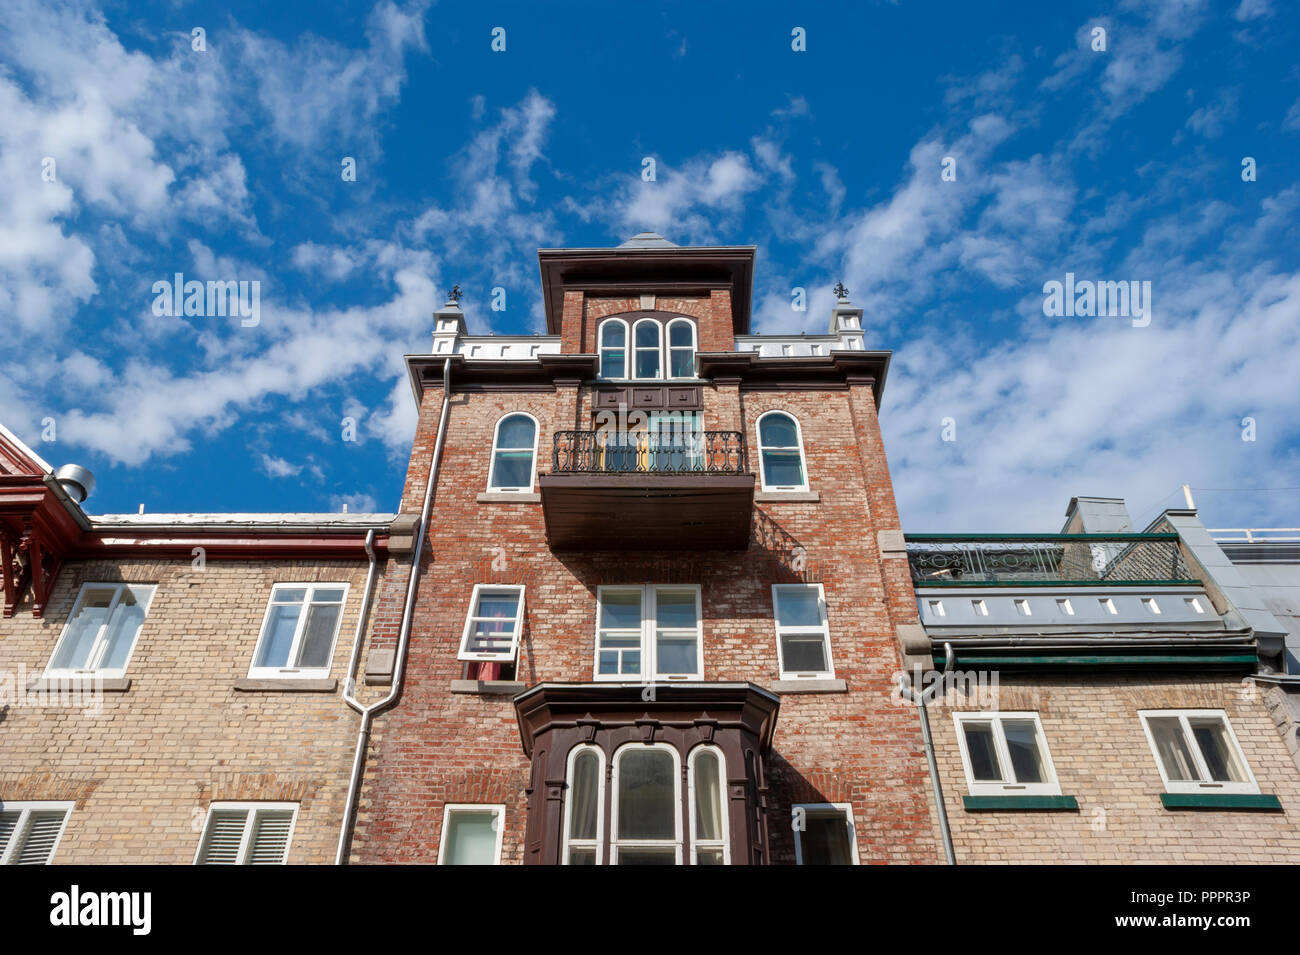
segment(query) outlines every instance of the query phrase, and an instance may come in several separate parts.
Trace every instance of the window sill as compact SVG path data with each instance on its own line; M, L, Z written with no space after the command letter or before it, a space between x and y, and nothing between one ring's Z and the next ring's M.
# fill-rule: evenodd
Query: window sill
M847 682L842 679L786 679L774 681L769 688L774 692L781 694L810 693L840 693L847 692Z
M1251 810L1272 811L1282 811L1283 808L1277 796L1265 794L1239 794L1169 793L1161 793L1162 804L1167 809Z
M820 493L811 491L756 491L754 498L755 502L820 502Z
M963 804L966 811L1006 810L1015 811L1078 811L1078 806L1076 797L1065 795L991 795L987 796L963 796Z
M244 692L334 692L337 688L338 681L334 678L321 679L261 678L240 678L234 682L234 690Z
M92 692L99 690L106 692L125 692L129 690L132 679L123 677L107 678L98 678L94 676L50 676L33 679L27 686L28 691L43 692Z
M458 694L501 695L515 695L524 691L527 685L522 682L512 681L485 681L463 679L451 681L451 692Z
M476 502L483 503L539 503L541 498L538 492L485 492L477 495Z

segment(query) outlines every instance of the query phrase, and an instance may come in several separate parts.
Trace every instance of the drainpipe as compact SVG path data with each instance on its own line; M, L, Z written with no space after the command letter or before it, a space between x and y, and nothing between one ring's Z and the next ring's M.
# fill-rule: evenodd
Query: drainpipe
M353 694L355 687L354 674L358 656L359 641L354 642L353 655L345 687L344 700L362 716L336 857L336 865L345 865L352 834L352 817L356 808L362 771L374 716L393 704L400 693L418 583L418 572L437 479L448 416L451 360L449 356L443 363L443 400L436 440L411 562L411 566L390 691L384 698L368 706L363 706ZM367 552L371 553L368 540Z
M943 681L937 681L931 689L918 692L903 683L907 676L901 675L899 683L899 691L904 698L914 701L918 712L944 847L947 865L956 865L955 856L928 716L926 696L936 688L943 685ZM945 676L952 671L954 664L954 656L951 644L945 643L945 664L943 672Z

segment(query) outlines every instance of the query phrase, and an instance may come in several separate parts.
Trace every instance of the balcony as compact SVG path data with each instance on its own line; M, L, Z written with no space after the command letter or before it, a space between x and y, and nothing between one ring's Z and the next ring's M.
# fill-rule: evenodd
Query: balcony
M912 580L916 587L1116 586L1121 585L1172 586L1201 583L1192 577L1176 533L1142 534L1020 534L994 535L907 534L905 540Z
M668 429L635 431L560 431L554 435L551 473L539 475L539 483L549 545L555 550L687 550L742 549L747 547L753 508L755 477L748 470L741 432Z

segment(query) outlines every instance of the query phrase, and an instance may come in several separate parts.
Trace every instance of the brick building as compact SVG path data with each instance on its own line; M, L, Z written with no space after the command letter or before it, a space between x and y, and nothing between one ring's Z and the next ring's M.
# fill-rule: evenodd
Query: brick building
M81 505L93 482L83 468L60 468L57 472L14 435L0 426L0 565L5 607L0 624L0 863L332 863L336 858L357 734L358 716L343 698L349 657L356 639L374 550L376 574L390 544L389 515L289 514L175 514L87 515Z
M400 702L374 721L351 850L352 861L677 864L941 861L920 725L913 709L893 697L893 678L921 636L877 415L890 355L864 349L860 312L841 294L826 335L773 338L749 334L753 247L684 248L646 233L615 249L542 250L539 255L548 334L529 338L469 337L455 300L435 314L433 353L406 358L420 416L398 520L416 524L423 555L408 615L406 570L391 561L379 593L365 679L400 683Z

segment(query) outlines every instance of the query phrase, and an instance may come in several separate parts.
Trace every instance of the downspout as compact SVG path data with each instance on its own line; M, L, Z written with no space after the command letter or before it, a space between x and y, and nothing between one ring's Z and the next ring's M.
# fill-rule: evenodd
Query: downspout
M353 656L345 687L344 700L362 715L346 804L336 856L336 865L345 865L352 833L352 818L355 813L364 761L374 716L394 703L401 690L418 581L418 574L439 468L449 410L450 376L451 360L449 356L443 363L443 399L435 446L431 461L421 514L411 561L411 566L390 691L384 698L365 707L354 696L355 683L354 678L359 642L354 642Z
M942 837L947 864L956 865L955 856L928 716L926 697L935 687L942 686L943 680L937 681L931 689L918 692L905 684L906 674L900 674L899 691L904 698L914 701L917 708ZM950 644L945 643L945 666L942 672L945 676L952 671L954 663L954 655Z

